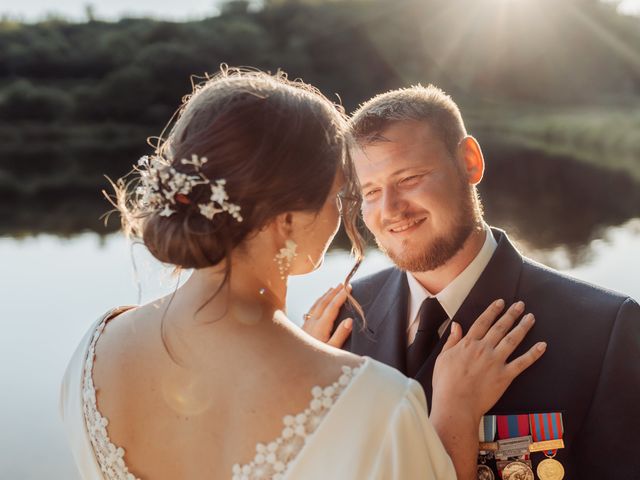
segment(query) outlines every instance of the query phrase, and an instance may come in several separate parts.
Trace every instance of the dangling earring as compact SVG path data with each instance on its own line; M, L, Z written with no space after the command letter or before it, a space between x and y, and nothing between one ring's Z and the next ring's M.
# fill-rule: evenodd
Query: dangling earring
M287 272L290 269L292 260L297 256L296 249L297 249L297 245L293 240L289 239L285 241L285 247L280 249L279 253L275 255L274 261L278 264L279 271L281 279L284 280Z

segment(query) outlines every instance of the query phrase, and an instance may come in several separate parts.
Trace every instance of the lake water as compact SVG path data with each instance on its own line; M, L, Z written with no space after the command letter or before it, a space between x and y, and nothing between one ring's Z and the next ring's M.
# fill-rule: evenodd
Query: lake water
M73 479L77 476L57 412L59 382L69 357L91 322L111 306L137 303L138 291L132 268L132 249L120 235L101 237L90 232L67 239L49 235L40 235L23 239L0 238L0 252L4 273L0 278L0 288L3 310L0 320L0 378L2 389L0 404L0 479ZM537 248L515 236L519 245L532 256L578 277L640 298L640 217L602 231L598 237L581 246L580 255L566 245ZM297 322L317 295L344 278L352 263L345 251L335 250L328 254L324 266L312 274L291 279L289 294L289 316ZM133 251L144 301L171 290L177 281L138 245ZM389 265L389 261L376 250L370 250L358 276L376 271Z

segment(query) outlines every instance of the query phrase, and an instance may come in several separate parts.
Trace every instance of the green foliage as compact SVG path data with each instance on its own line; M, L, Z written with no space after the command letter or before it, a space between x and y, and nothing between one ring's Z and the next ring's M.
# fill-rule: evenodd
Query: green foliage
M638 136L628 128L616 129L615 125L638 125L627 113L606 115L604 104L639 101L640 88L640 20L616 14L613 8L595 0L535 0L516 2L453 0L267 0L261 10L252 10L246 0L232 0L222 6L220 16L186 23L134 19L106 22L91 17L85 24L53 19L32 25L0 20L0 193L11 185L25 194L76 183L99 184L103 173L120 176L146 148L144 138L159 133L190 88L190 76L217 72L221 63L250 66L272 71L280 68L319 87L329 97L342 102L348 111L379 91L419 83L437 83L461 102L498 100L509 107L520 103L551 106L559 111L577 104L599 104L585 115L595 120L578 122L578 116L513 118L508 107L494 114L481 107L476 116L485 131L501 132L497 136L541 148L578 151L591 161L637 171ZM611 161L608 151L625 161Z
M65 119L73 107L73 101L67 93L59 89L55 89L42 86L36 86L25 79L13 82L3 89L0 99L0 121L11 122L29 120L48 121Z

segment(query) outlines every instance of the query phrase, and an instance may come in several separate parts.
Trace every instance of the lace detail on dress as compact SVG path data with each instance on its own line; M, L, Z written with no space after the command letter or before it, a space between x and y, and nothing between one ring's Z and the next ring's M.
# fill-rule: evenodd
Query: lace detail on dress
M108 420L100 414L97 408L95 389L92 376L96 343L112 314L108 314L96 329L90 344L84 368L83 391L83 409L85 421L90 439L99 465L107 480L139 480L129 472L124 460L125 450L110 442L107 430Z
M260 443L256 446L256 455L250 463L244 465L234 464L232 471L232 480L282 480L287 469L304 446L307 439L318 427L325 416L341 394L362 367L362 363L359 367L353 368L346 366L342 367L342 375L331 385L324 388L316 386L311 389L312 398L309 407L296 416L288 415L283 418L284 427L281 436L267 445Z

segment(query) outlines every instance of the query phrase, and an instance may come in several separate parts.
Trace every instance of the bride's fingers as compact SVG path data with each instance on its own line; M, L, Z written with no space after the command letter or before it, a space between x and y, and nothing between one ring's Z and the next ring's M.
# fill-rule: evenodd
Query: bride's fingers
M524 338L535 322L534 314L528 313L522 319L508 334L501 339L495 349L496 353L506 360L514 351Z
M460 325L456 322L451 322L451 330L449 335L443 347L442 352L444 352L448 350L457 344L461 340L462 336L462 330Z
M307 313L313 318L322 315L322 314L328 303L335 295L339 289L339 287L332 287L323 295L318 299Z
M343 288L338 287L338 289L324 306L323 310L318 311L319 319L318 317L318 322L325 324L332 328L340 309L347 299L347 291Z
M334 288L329 288L325 293L318 298L316 300L312 306L311 306L307 312L311 316L317 309L320 304L324 299L333 289Z
M505 313L502 317L493 324L486 334L484 338L489 344L491 347L495 347L505 336L523 312L525 307L523 302L519 301L512 305Z
M505 305L504 300L500 299L493 302L478 318L473 324L467 333L467 337L478 340L483 338L497 317L503 310Z
M327 343L328 344L337 348L342 348L345 342L351 333L353 326L353 320L350 318L346 318L348 319L343 320L338 327Z
M546 350L547 346L546 342L538 342L525 353L507 364L506 368L511 380L515 379L519 375L539 359L543 355Z

